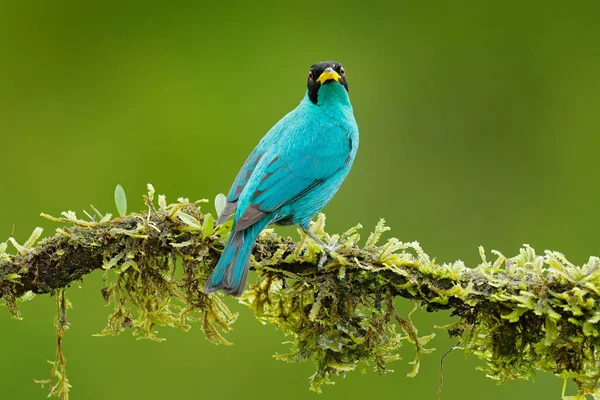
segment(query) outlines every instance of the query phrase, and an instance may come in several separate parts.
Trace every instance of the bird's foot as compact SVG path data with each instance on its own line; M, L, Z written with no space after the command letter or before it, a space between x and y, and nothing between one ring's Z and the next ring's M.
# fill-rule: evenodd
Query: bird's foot
M343 246L336 243L331 244L327 244L320 239L313 231L309 229L304 229L305 233L309 236L320 246L322 250L322 254L319 260L318 264L318 268L321 269L325 263L327 259L329 254L335 252Z
M329 253L336 252L343 246L339 244L323 244L321 246L324 251L324 252Z
M335 243L330 243L326 244L322 241L318 242L316 242L320 245L322 252L321 256L318 263L318 269L321 269L324 265L327 260L328 256L332 253L336 253L335 252L342 247L342 245Z
M322 253L317 266L318 266L318 270L319 269L323 268L324 265L331 253L335 253L337 251L335 250L325 250L324 248L324 250ZM338 249L342 246L335 246L334 249Z
M323 251L320 259L318 264L318 268L321 269L325 263L327 259L330 254L336 252L339 248L343 247L341 245L331 244L325 245L325 244L321 246Z

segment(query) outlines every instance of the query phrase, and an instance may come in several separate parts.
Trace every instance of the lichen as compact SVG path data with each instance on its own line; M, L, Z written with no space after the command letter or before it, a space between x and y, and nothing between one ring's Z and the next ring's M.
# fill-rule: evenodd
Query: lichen
M337 236L325 233L325 216L320 214L311 227L323 241L342 245L329 255L301 232L299 241L281 237L269 229L261 234L253 251L252 265L258 274L258 281L250 283L240 301L252 309L260 321L272 324L290 337L291 351L275 357L288 362L312 361L317 367L309 388L319 392L323 384L333 383L336 376L370 368L380 373L389 371L389 363L400 359L401 344L407 340L417 349L410 377L418 372L421 355L432 351L425 347L433 335L420 336L409 315L401 316L393 305L396 298L404 298L429 311L451 310L454 321L441 329L459 340L456 347L483 360L481 368L490 378L503 382L513 379L531 379L537 371L545 371L576 382L579 394L564 399L582 399L588 394L598 399L600 332L600 258L592 257L582 266L573 265L561 253L548 251L540 255L526 244L517 256L508 258L495 250L488 254L480 247L481 263L468 269L463 262L439 263L428 255L417 242L405 243L393 238L380 242L387 229L382 219L361 246L360 224ZM34 293L52 293L95 270L101 270L106 280L101 295L114 307L100 335L116 335L128 330L138 337L160 341L159 327L173 327L184 330L198 324L210 342L229 344L225 335L237 317L225 305L221 294L204 295L202 288L227 240L232 223L215 226L215 217L203 211L206 201L190 202L183 198L169 205L162 194L155 203L154 189L149 185L145 211L116 217L97 211L83 220L70 210L58 218L43 215L63 225L54 236L39 241L41 231L37 228L23 246L12 239L0 245L0 295L13 317L20 318L18 302L31 298ZM53 376L64 376L63 393L69 390L62 362L53 362ZM120 213L124 213L124 191L120 196ZM17 251L13 254L6 250L9 242ZM217 205L217 215L222 207L222 198Z

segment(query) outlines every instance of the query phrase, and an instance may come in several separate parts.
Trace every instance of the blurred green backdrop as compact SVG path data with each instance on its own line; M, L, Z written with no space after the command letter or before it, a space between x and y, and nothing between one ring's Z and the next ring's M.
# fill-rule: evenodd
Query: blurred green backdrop
M50 234L56 226L37 217L41 211L56 215L65 209L82 210L92 203L101 210L114 210L112 191L118 182L126 188L131 209L141 209L147 181L172 200L180 196L211 199L227 190L240 165L264 133L303 98L307 68L315 61L334 59L345 63L355 113L361 132L361 147L352 173L327 210L329 231L340 231L361 221L367 231L383 216L401 240L418 241L441 262L462 258L468 265L478 261L478 244L512 257L522 243L559 250L579 264L600 251L597 232L600 220L598 175L600 66L598 2L432 2L243 2L210 3L38 1L2 0L0 10L0 241L13 233L22 242L38 224ZM312 365L287 365L272 358L273 352L286 352L285 338L271 327L260 325L247 309L231 304L241 315L229 337L234 347L210 345L196 326L190 333L162 330L166 343L137 342L129 335L105 339L90 336L102 329L108 313L100 294L101 280L97 273L66 292L73 303L65 346L73 399L165 399L228 398L295 399L318 398L307 390ZM55 349L54 298L40 296L23 306L24 321L14 321L0 308L2 348L0 370L2 399L43 399L47 393L31 381L47 377ZM420 399L437 399L439 358L454 342L439 334L432 345L439 350L424 358L420 374L412 380L406 377L413 352L407 344L393 374L350 373L321 396L327 399L352 399L373 396ZM474 368L481 363L456 351L446 359L444 399L559 399L562 382L553 376L538 373L537 382L511 382L499 387ZM414 318L423 335L450 321L448 315L421 313Z

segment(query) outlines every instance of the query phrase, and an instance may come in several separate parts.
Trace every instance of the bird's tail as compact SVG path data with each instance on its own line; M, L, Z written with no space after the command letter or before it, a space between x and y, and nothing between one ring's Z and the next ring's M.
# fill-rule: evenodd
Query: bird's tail
M204 287L204 293L211 293L221 289L226 295L241 296L244 290L247 278L248 271L250 264L250 255L256 239L260 233L269 223L269 219L264 219L257 222L244 230L236 231L234 226L221 256L215 268L209 277Z

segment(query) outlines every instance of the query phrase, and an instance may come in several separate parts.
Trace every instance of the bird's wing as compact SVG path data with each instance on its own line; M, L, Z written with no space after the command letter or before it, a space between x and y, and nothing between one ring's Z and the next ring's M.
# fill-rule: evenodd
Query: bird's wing
M233 202L237 201L241 193L248 181L254 169L262 157L264 153L263 149L256 147L247 159L242 167L238 173L233 183L228 196L228 201Z
M310 192L323 183L338 171L349 164L352 144L349 140L335 140L332 144L330 140L326 147L322 142L317 155L315 153L314 143L308 143L304 144L292 143L283 151L274 154L270 160L262 159L263 167L257 176L252 176L246 187L248 193L240 194L248 199L243 209L238 210L236 221L236 230L245 229L261 219L265 214L274 212L281 207L294 201Z
M234 181L227 197L227 202L218 219L217 224L221 224L227 220L235 211L237 206L237 202L242 191L246 185L251 175L264 153L264 149L259 146L256 147L247 159L238 173Z
M265 154L270 153L269 149L273 144L279 140L278 138L285 133L285 127L289 120L294 118L291 112L275 124L260 141L248 157L238 173L230 189L227 199L226 205L218 219L217 223L220 224L226 221L229 217L235 213L238 206L238 202L239 198L262 159Z

